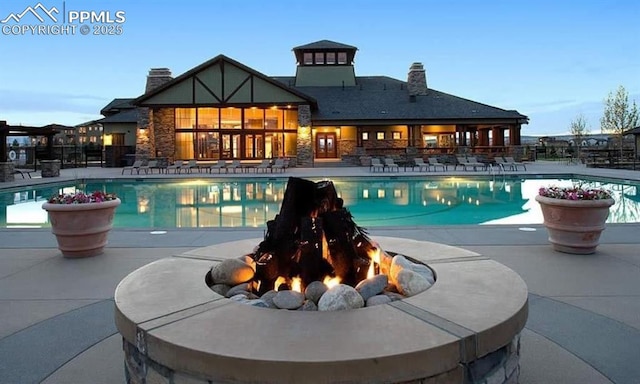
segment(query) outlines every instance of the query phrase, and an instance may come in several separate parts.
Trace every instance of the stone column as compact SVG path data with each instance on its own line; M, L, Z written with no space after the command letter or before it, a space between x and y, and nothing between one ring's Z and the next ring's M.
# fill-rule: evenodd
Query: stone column
M138 107L138 119L136 137L136 159L156 157L157 143L155 132L154 119L154 110L144 107ZM168 68L152 68L149 72L145 87L145 93L148 93L170 81L173 79L171 72ZM176 140L172 136L171 141Z
M60 168L61 164L60 160L40 160L41 170L41 175L43 178L52 177L60 177Z
M311 110L309 105L300 105L298 108L298 118L297 147L297 165L304 167L313 167L313 147L311 127Z
M15 180L14 173L14 166L13 162L0 162L0 182L8 182L13 181Z

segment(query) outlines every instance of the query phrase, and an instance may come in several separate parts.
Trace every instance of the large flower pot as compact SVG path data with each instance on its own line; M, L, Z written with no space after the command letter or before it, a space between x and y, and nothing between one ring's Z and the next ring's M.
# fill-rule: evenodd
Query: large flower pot
M74 204L60 204L44 203L42 208L48 212L52 233L56 236L59 248L64 257L73 258L88 257L102 254L107 243L107 235L111 229L116 207L122 203L120 199L96 203Z
M549 240L556 251L575 254L591 254L595 252L601 233L605 228L605 223L609 213L609 209L614 203L614 199L592 200L571 200L550 198L538 195L536 199L541 207L544 219L544 224L548 230Z

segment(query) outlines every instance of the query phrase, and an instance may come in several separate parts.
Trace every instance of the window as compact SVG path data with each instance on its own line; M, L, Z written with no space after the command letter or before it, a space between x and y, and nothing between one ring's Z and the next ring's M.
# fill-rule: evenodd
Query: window
M257 108L249 108L244 110L244 127L251 129L264 129L264 110Z
M297 129L298 127L298 115L296 110L286 110L284 111L285 115L284 117L285 121L285 125L284 128L287 129Z
M384 140L385 138L385 133L382 131L380 131L376 133L376 136L377 140Z
M313 64L313 54L311 53L304 53L303 58L304 63L305 65L309 65Z
M362 140L369 140L369 132L362 132Z
M314 56L315 56L315 64L324 64L324 53L320 52L316 52Z
M195 108L175 108L175 128L195 128L196 120Z
M330 52L326 53L326 64L332 65L335 64L336 60L336 57L335 52Z
M338 55L338 64L346 64L347 62L347 53L345 52L339 52Z
M230 107L226 108L220 110L221 120L221 125L220 123L221 128L226 129L241 129L241 109L237 108Z
M197 119L197 128L202 129L206 129L219 128L219 108L198 108Z
M394 131L396 132L392 132L392 137L394 140L398 140L401 139L401 132L400 132Z
M265 111L265 129L283 129L283 111L273 107Z

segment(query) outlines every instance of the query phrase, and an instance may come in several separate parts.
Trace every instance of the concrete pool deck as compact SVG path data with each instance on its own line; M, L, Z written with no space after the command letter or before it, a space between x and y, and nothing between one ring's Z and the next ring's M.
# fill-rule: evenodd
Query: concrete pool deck
M114 325L113 296L116 285L129 273L155 260L181 254L200 247L236 240L263 237L262 229L169 229L166 234L154 235L147 230L113 230L104 256L78 260L64 259L57 250L55 240L49 229L0 229L0 383L124 383L122 341ZM449 226L375 229L370 231L371 236L387 236L436 242L455 246L479 253L510 267L524 279L529 289L529 319L522 333L521 383L638 383L640 367L637 363L640 347L640 255L638 251L640 224L607 225L596 254L586 256L562 254L553 251L547 242L545 229L540 225L529 226L536 231L521 231L518 226ZM603 169L587 169L582 166L537 161L516 174L570 174L640 180L640 172ZM0 188L86 178L152 177L141 175L122 175L119 168L62 169L59 179L28 179L0 184ZM365 168L293 168L282 174L267 174L267 177L328 177L382 175ZM392 175L442 175L443 172L401 172ZM159 176L161 177L227 177L204 174ZM486 172L446 172L450 175L486 175ZM253 173L232 175L231 177L256 177Z

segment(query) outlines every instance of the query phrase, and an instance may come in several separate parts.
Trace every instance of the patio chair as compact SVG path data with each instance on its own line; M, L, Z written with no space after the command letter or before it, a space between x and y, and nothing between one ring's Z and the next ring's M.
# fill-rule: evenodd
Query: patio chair
M228 172L227 168L227 164L225 160L218 160L217 163L210 165L207 169L209 173L212 173L213 170L218 170L218 173L221 173L222 169L225 169L225 172Z
M255 170L257 174L260 170L264 170L265 174L267 170L267 169L271 172L272 172L271 165L271 163L269 159L264 159L260 164L255 167Z
M272 173L275 169L284 173L286 168L284 159L279 158L277 159L276 159L274 164L271 167Z
M144 170L145 174L148 174L150 170L153 174L152 170L155 168L158 168L158 164L157 160L151 160L145 165L139 166L138 173L140 173L140 171Z
M228 174L230 170L233 170L234 173L236 173L238 169L242 170L242 166L240 160L233 160L231 163L226 166L226 171Z
M418 171L422 171L423 167L425 171L428 171L429 169L429 164L425 163L423 158L415 158L414 161L414 166L413 164L412 169L413 171L416 166L418 169Z
M513 157L509 157L505 156L504 158L505 162L512 165L514 170L518 170L517 169L518 166L522 166L525 171L526 171L526 164L522 162L519 162L515 161Z
M180 169L183 165L184 164L183 160L176 160L173 164L168 166L167 169L167 174L172 168L174 171L174 173L178 173Z
M396 172L399 172L399 167L394 161L392 158L385 158L384 160L385 168L388 168L390 172L394 170L395 168Z
M136 160L131 166L127 166L123 167L121 175L122 173L123 175L125 170L130 170L130 174L132 174L135 169L139 175L139 170L143 163L142 160Z
M382 164L378 158L372 158L371 160L370 171L373 172L375 172L377 168L378 169L384 172L384 164Z
M468 158L467 156L467 166L473 167L474 172L475 171L479 169L483 169L486 168L486 164L481 162L477 160L477 158L473 156L469 156Z
M494 159L496 163L500 168L501 166L503 170L515 170L515 166L513 164L509 163L501 156L495 156Z
M186 164L182 164L177 171L179 172L177 173L181 173L182 170L185 170L185 173L192 173L193 168L194 169L198 169L198 171L200 170L200 166L198 165L196 160L192 159L193 160L189 160Z
M429 157L428 160L429 166L432 166L434 169L435 172L439 166L440 167L445 171L449 169L448 168L447 164L441 163L440 163L438 159L434 157Z

